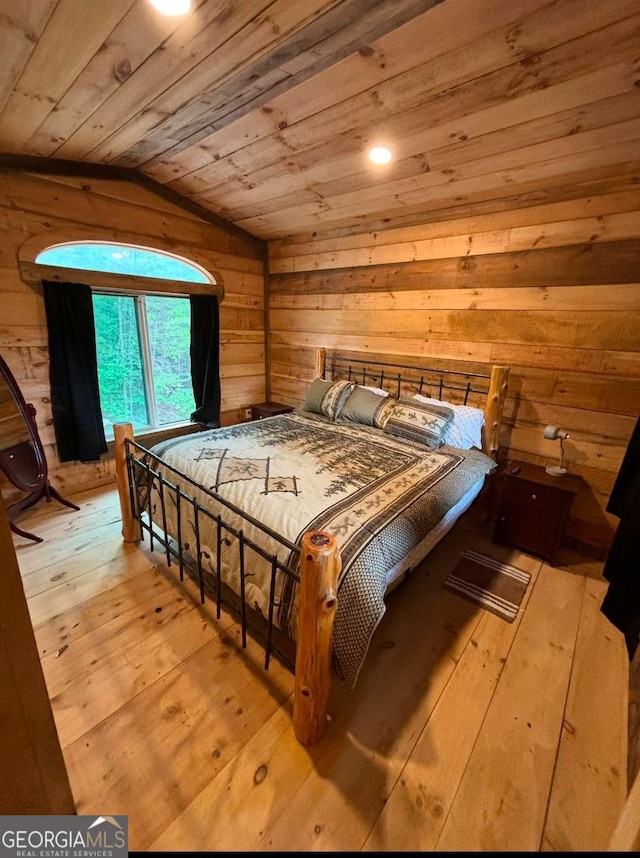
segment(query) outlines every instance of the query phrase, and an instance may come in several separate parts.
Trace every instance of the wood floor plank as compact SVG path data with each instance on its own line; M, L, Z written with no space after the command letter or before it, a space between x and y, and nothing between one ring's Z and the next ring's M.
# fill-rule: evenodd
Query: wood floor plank
M531 572L532 577L519 612L513 624L485 611L423 731L364 846L365 851L433 851L438 840L504 666L534 585L540 562L530 563L519 563L519 568Z
M130 849L145 851L158 836L227 765L250 739L292 696L293 676L275 661L266 676L261 665L261 650L249 639L246 653L239 645L239 630L237 626L212 640L105 720L65 749L65 759L73 786L79 813L100 813L99 808L110 807L110 812L129 814ZM235 820L225 811L223 821L239 834Z
M193 849L207 851L236 851L240 843L256 845L264 831L269 829L284 811L313 769L317 752L306 749L296 740L292 724L291 707L279 709L199 795L149 847L149 851L179 851L186 841L193 845ZM229 825L229 816L238 822L238 827Z
M45 540L41 543L24 543L19 547L18 556L41 557L46 558L51 546L71 535L85 532L97 524L108 522L115 522L119 511L119 506L116 502L108 505L99 505L90 502L77 511L62 506L56 515L50 519L42 518L30 522L29 526L33 528L34 533Z
M474 537L464 528L456 528L456 538L438 546L420 571L411 576L397 595L401 597L401 608L394 610L394 598L389 599L389 609L374 638L366 665L353 693L340 698L331 730L333 738L324 753L316 752L314 769L276 823L265 834L257 848L263 850L352 850L361 849L425 723L450 679L463 652L481 619L481 614L476 607L441 588L441 583L455 563L462 545Z
M50 698L61 743L63 749L121 707L127 704L138 694L218 636L220 629L211 619L192 606L189 610L179 615L173 622L142 639L124 653L117 653L105 659L99 668L89 676L74 682Z
M577 852L594 850L606 851L625 803L627 795L627 723L628 701L620 692L628 687L628 676L626 648L622 633L612 626L599 610L606 591L606 581L587 578L567 703L542 846L543 851Z
M154 593L157 577L155 568L146 557L142 563L142 571L120 581L105 580L111 567L102 566L95 570L94 574L88 573L72 582L71 587L78 582L86 582L86 589L87 598L70 604L65 610L55 613L34 628L36 638L41 658L45 658L55 652L62 646L71 644L85 635L98 632L103 625L114 623L119 619L123 623L127 621L128 597L132 590L150 588ZM30 600L36 602L42 599L47 600L48 593ZM136 608L140 603L140 597L135 597Z
M111 537L108 541L94 546L90 545L80 552L70 553L68 557L60 557L56 563L42 568L36 568L31 572L22 576L23 584L30 606L33 600L35 609L36 605L43 605L44 609L38 615L32 614L32 622L37 625L58 611L54 603L56 597L52 595L49 603L47 594L67 584L81 584L81 579L93 579L97 588L108 588L111 583L116 584L133 574L138 574L144 563L137 545L123 543L120 535ZM38 601L34 601L40 593L44 597Z
M92 549L113 542L114 534L118 533L119 512L114 511L105 515L100 524L71 535L68 539L50 542L45 550L22 552L17 555L23 579L34 573L49 568L60 561L67 562L75 556Z
M67 524L75 524L79 530L85 525L87 517L92 517L95 513L99 514L118 507L118 495L106 487L103 486L64 496L81 508L78 512L55 501L48 503L43 501L28 510L19 521L29 521L29 527L46 533L50 534L52 539L60 539L66 531ZM36 553L40 550L47 550L48 539L44 544L26 543L20 540L16 547L18 555L25 552Z
M539 574L514 643L455 799L436 847L436 851L537 851L540 844L564 711L584 588L584 578L544 564Z
M59 647L43 658L42 665L50 696L54 696L69 686L84 680L107 663L134 650L136 645L196 606L194 599L159 571L151 567L124 585L110 590L82 606L83 612L98 620L87 630L88 621L82 622L82 614L76 614L76 622L69 628L71 617L60 618L56 617L47 626L59 631ZM67 661L72 661L72 668L68 666ZM35 636L40 640L38 629Z
M113 486L86 495L92 505L74 525L52 505L27 511L25 523L41 522L55 562L41 566L50 553L37 545L23 573L55 714L78 813L127 813L133 850L390 850L406 848L515 851L538 838L534 850L602 842L597 827L613 817L613 756L626 751L625 723L627 660L592 596L603 592L602 563L563 549L558 558L564 566L552 569L533 557L492 542L489 509L472 508L402 585L387 597L387 612L374 635L365 665L354 690L333 681L330 705L332 719L324 741L309 749L298 744L291 725L293 678L277 661L265 675L262 650L250 639L246 651L240 647L240 629L226 614L217 622L213 603L200 607L194 582L178 583L176 568L166 569L162 553L122 543L117 521L104 525L99 543L89 545L96 524L118 501ZM508 625L441 587L462 549L471 547L538 574L518 624ZM562 717L574 730L561 729Z

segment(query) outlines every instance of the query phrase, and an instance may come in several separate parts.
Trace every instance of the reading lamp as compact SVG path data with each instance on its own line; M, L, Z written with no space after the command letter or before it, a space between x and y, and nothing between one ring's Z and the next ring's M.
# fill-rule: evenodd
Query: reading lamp
M569 433L554 425L547 425L544 430L544 438L550 440L559 440L561 453L559 465L547 466L545 470L549 474L555 476L563 476L568 472L563 466L564 453L563 442L564 440L570 438Z

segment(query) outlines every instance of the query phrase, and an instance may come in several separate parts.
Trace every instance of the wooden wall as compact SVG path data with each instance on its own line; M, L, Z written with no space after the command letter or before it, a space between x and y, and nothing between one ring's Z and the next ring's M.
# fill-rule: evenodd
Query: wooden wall
M212 224L132 182L29 174L0 170L0 351L13 371L27 401L35 404L39 429L46 450L53 483L66 494L113 480L113 458L106 456L96 464L58 463L50 402L47 328L42 296L22 281L17 260L21 246L34 236L50 232L52 242L90 238L123 241L166 250L194 259L223 281L226 296L221 306L221 357L222 417L225 424L243 420L246 407L265 398L264 349L264 252L261 242Z
M317 346L449 361L464 361L467 369L484 372L491 363L508 363L512 368L501 453L541 463L556 460L558 446L542 438L543 425L556 422L572 434L565 446L569 468L585 478L589 487L576 501L568 530L568 540L606 550L617 522L604 509L640 406L640 191L630 183L611 193L365 233L348 230L276 240L269 244L271 398L299 404L313 373L313 349ZM248 404L265 399L264 282L260 243L206 222L132 182L47 176L6 171L0 173L0 351L11 366L28 401L33 401L55 484L66 493L112 480L111 460L89 465L57 462L49 398L47 335L42 297L20 280L18 250L29 239L49 230L54 241L89 237L122 240L175 251L198 261L222 278L225 288L221 335L223 422L240 421Z
M0 577L0 683L0 742L2 749L2 777L0 781L0 807L2 814L72 814L76 811L46 686L6 512L0 504L0 555L2 559L2 573Z
M604 554L618 521L604 509L640 407L640 191L634 187L596 196L365 233L348 231L302 235L269 243L270 294L269 307L271 397L292 404L300 403L313 372L313 347L320 346L448 361L461 359L471 371L483 371L494 362L512 366L500 454L542 464L557 463L559 444L543 439L543 426L554 422L571 432L565 446L568 469L585 477L589 488L576 498L567 532L567 542Z

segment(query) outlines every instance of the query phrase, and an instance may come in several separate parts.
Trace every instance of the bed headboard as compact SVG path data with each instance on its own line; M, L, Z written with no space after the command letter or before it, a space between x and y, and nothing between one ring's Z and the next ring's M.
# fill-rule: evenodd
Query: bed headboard
M499 446L499 436L504 404L506 397L509 367L492 365L490 373L470 372L464 369L451 368L452 362L445 368L396 361L383 359L363 357L356 353L318 348L315 357L315 376L333 380L346 379L365 385L380 387L397 397L403 394L419 393L461 404L467 404L483 408L485 415L485 424L483 436L483 452L495 459Z

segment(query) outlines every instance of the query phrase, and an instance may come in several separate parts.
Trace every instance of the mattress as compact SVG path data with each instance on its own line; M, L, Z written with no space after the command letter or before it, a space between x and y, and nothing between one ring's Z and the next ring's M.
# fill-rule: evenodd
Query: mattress
M298 411L261 420L204 432L161 443L152 449L155 468L162 473L164 461L296 545L308 530L327 530L335 537L342 559L333 642L333 660L336 673L351 685L355 684L373 633L385 611L384 597L390 581L429 550L467 507L496 463L480 451L444 447L436 450L391 435L373 427L335 424L318 415ZM259 528L219 506L203 492L193 490L197 501L215 513L220 512L246 536L296 570L299 554L284 548ZM245 601L266 617L269 609L271 563L255 555L245 585ZM289 576L279 573L276 588L278 607L276 622L294 641L297 634L297 587ZM222 579L238 593L240 589L240 566L237 539L229 538L222 544ZM216 525L200 515L199 536L204 569L215 575ZM182 512L182 548L193 553L196 531L188 506ZM175 538L178 532L175 496L165 488L164 504L168 532ZM160 497L152 498L155 522L161 523Z

